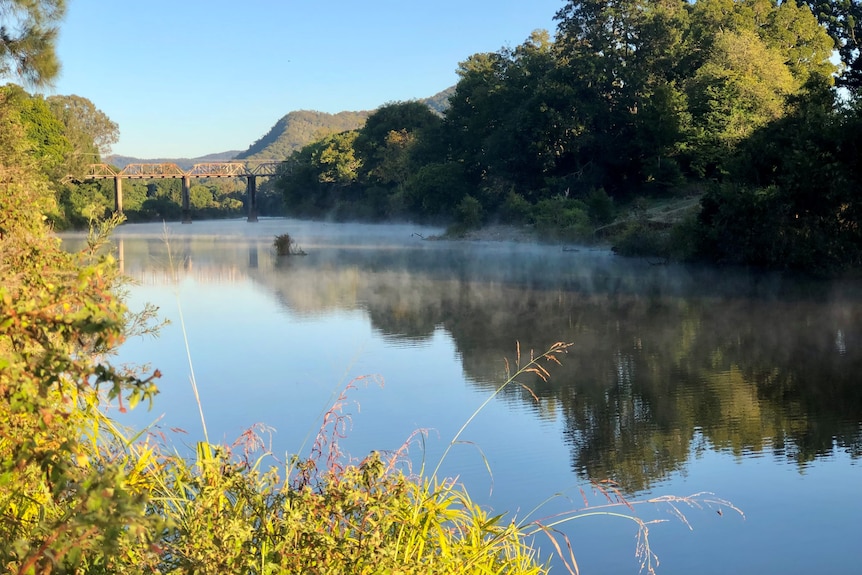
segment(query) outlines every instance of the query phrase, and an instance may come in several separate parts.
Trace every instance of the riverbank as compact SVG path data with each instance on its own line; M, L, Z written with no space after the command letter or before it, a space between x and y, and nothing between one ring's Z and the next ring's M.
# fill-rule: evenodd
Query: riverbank
M565 245L577 243L595 243L610 246L626 235L626 231L635 225L658 232L668 229L682 222L700 209L701 194L689 194L683 197L658 199L651 202L643 202L619 208L614 221L595 230L592 237L583 239L579 242L563 240L558 237L566 234L564 229L556 233L552 230L541 231L532 225L492 224L456 233L449 231L443 234L424 238L430 240L452 240L560 244Z
M433 241L438 240L490 241L509 242L520 242L524 243L535 242L540 242L541 239L535 229L531 226L521 226L494 224L475 229L472 229L462 233L454 234L449 232L439 235L430 236L424 239Z

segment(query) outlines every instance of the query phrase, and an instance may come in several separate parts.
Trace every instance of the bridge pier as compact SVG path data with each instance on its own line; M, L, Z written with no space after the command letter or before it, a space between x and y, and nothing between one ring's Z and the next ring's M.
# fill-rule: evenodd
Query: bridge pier
M114 176L114 189L115 213L119 214L123 214L123 201L122 178L119 176Z
M247 199L248 222L258 222L257 187L257 178L285 176L291 174L289 162L281 161L268 161L253 165L236 161L195 164L191 170L185 171L173 163L136 163L128 164L120 171L107 164L91 164L86 175L69 174L68 178L73 181L82 182L94 180L114 179L114 200L116 213L123 213L123 195L122 178L147 180L162 179L182 179L182 223L191 223L190 188L190 178L246 177L247 181Z
M258 222L256 199L256 182L257 176L253 175L247 175L247 191L248 213L247 222Z
M182 175L182 224L191 224L192 222L190 214L190 177L187 175Z

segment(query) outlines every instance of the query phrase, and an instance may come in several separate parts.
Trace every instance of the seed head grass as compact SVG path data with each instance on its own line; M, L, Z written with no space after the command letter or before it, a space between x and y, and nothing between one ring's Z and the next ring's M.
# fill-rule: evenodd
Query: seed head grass
M136 483L147 496L147 515L158 519L159 530L150 534L145 547L127 553L131 562L114 564L114 573L242 573L266 575L275 573L436 575L477 574L542 575L551 571L551 555L541 556L534 542L546 539L568 573L579 575L575 547L563 527L572 521L598 516L617 517L637 525L636 555L642 571L654 574L659 562L649 543L649 527L664 520L643 520L635 509L645 504L662 505L691 528L684 511L711 507L743 513L731 504L705 492L686 497L667 496L629 502L612 481L594 482L590 489L603 500L592 506L585 490L579 490L585 505L554 516L532 519L541 512L541 506L519 521L504 514L492 515L470 496L465 485L456 479L440 476L441 467L454 446L464 444L463 433L493 399L510 387L519 386L540 401L523 379L536 377L546 382L572 344L557 341L542 353L522 354L518 344L513 362L506 361L506 379L472 413L454 435L429 474L424 459L418 471L414 473L408 447L417 441L424 447L428 431L419 429L395 452L373 452L358 461L342 451L340 444L350 431L350 414L344 410L356 387L372 382L382 385L382 378L365 376L348 381L326 409L306 455L292 454L281 461L271 452L271 429L260 425L247 430L232 446L209 443L189 347L186 339L191 378L205 436L190 459L163 443L158 448L150 441L154 434L139 432L129 439L114 425L101 426L125 448ZM481 455L490 474L491 464Z

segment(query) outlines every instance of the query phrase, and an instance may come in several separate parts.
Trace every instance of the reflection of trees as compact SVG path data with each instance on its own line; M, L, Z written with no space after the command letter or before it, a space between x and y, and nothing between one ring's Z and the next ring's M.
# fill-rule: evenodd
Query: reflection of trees
M546 254L542 257L493 251L413 250L358 250L342 249L284 261L262 256L246 274L272 291L294 313L311 314L340 309L363 309L384 337L426 339L441 325L454 337L469 382L490 390L503 379L505 357L513 359L516 340L525 354L530 349L543 350L558 340L574 343L549 382L529 381L541 404L517 386L507 390L510 398L520 398L541 417L563 417L575 470L586 478L613 478L630 491L641 490L684 466L694 451L710 446L738 454L771 450L801 464L832 452L836 446L862 456L862 387L856 382L862 366L862 300L853 294L819 298L804 291L805 285L730 274L712 275L708 270L680 272L619 260ZM196 271L207 261L244 266L249 260L248 248L237 247L235 259L220 245L212 255L193 244Z

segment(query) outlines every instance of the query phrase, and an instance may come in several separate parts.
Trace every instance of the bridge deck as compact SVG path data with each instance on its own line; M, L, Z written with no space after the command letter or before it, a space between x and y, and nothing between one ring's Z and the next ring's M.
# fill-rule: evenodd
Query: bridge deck
M287 163L282 161L240 162L213 162L196 164L187 172L174 163L135 163L129 164L119 171L105 163L91 164L88 168L88 173L84 175L69 175L69 179L79 181L122 178L133 179L145 179L231 177L273 176L278 175Z

